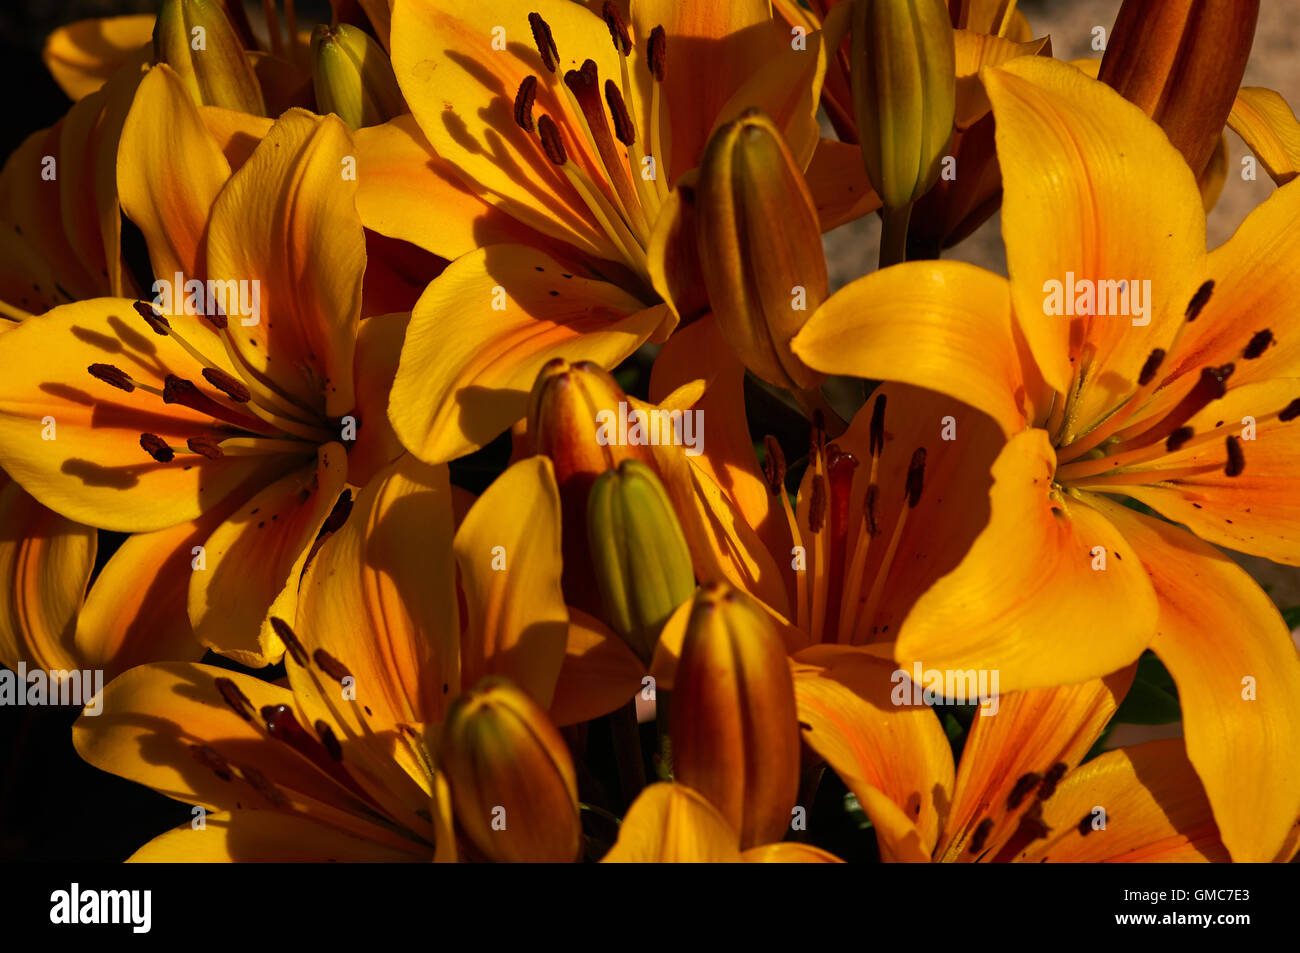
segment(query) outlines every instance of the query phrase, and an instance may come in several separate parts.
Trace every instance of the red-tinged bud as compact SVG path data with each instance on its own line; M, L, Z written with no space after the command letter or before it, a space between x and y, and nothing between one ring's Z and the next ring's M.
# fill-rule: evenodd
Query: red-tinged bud
M168 65L180 76L196 103L223 107L257 115L266 115L266 109L262 91L245 46L223 3L218 0L164 0L154 26L153 40L155 61Z
M571 757L560 733L538 705L504 678L489 677L454 701L448 711L440 745L440 763L450 783L455 816L470 841L486 856L498 862L571 862L578 858L581 834L576 779Z
M789 825L798 790L800 746L794 690L783 641L774 620L749 596L725 584L709 584L696 593L675 677L671 711L671 735L676 779L703 794L741 834L741 849L782 839Z

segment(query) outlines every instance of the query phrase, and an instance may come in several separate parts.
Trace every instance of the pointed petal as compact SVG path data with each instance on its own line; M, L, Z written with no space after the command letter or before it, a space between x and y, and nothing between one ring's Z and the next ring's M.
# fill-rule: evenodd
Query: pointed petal
M750 848L742 853L742 860L747 863L844 863L841 859L826 851L812 845L793 842L782 842Z
M486 675L505 675L545 709L550 707L565 654L569 620L561 588L560 509L559 496L549 458L538 456L517 463L495 480L474 505L455 534L454 549L468 616L462 629L462 684L470 687Z
M816 206L822 231L826 232L859 218L880 208L881 203L865 173L860 150L856 145L823 138L819 141L805 175Z
M1053 830L1047 839L1034 842L1016 859L1027 862L1130 862L1143 863L1200 861L1221 862L1230 859L1219 840L1203 789L1183 752L1181 739L1165 739L1107 752L1069 773L1044 808L1042 820ZM1105 829L1092 828L1097 807L1105 809Z
M356 405L351 414L357 422L357 440L348 453L349 483L363 487L377 471L405 452L387 417L387 405L410 318L409 312L374 316L361 322L356 342L353 375L355 383Z
M154 22L153 15L143 14L79 20L56 29L47 36L41 57L57 83L70 99L76 101L99 89L114 72L129 62L134 64L147 62L145 48L151 45Z
M646 788L629 809L620 827L617 842L601 861L607 863L732 863L741 860L737 835L717 811L697 792L681 784L655 783Z
M1239 89L1228 118L1228 125L1245 141L1277 184L1286 184L1300 172L1300 123L1284 98L1273 90L1257 87L1243 87Z
M431 284L414 309L389 405L389 418L406 448L428 463L446 462L488 443L526 413L527 396L540 369L549 359L590 360L610 369L641 345L664 319L666 306L648 307L612 283L575 274L539 250L520 245L496 245L470 253L455 261Z
M646 669L627 644L596 618L573 607L568 607L569 623L565 657L557 681L549 715L556 726L563 727L592 720L621 708L642 689Z
M1047 382L1062 394L1068 391L1080 342L1071 347L1072 324L1085 325L1083 339L1096 349L1090 383L1077 407L1080 421L1095 420L1132 387L1151 349L1167 344L1197 283L1193 278L1205 252L1205 224L1201 198L1189 167L1158 126L1112 89L1053 59L1024 55L981 74L995 115L997 148L1004 182L1002 220L1015 313ZM1045 311L1050 281L1066 284L1068 275L1093 282L1149 280L1147 326L1134 326L1127 316L1103 315L1075 319Z
M1101 507L1141 555L1161 603L1157 631L1151 646L1174 677L1181 703L1187 756L1203 783L1225 844L1237 862L1266 862L1274 858L1300 813L1300 727L1294 715L1294 701L1300 693L1300 657L1279 612L1258 585L1232 561L1180 528L1108 502Z
M1013 691L1096 678L1133 662L1147 645L1156 619L1156 598L1132 546L1106 518L1085 503L1052 491L1055 456L1043 430L1029 430L1011 439L994 465L990 520L962 563L918 600L899 635L895 656L906 670L916 661L935 669L999 669L1002 691ZM1103 565L1095 547L1104 547L1104 569L1092 567Z

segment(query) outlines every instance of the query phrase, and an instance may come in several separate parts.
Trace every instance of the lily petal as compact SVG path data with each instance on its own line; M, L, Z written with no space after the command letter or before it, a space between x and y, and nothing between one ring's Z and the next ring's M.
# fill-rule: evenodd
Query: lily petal
M731 863L741 861L737 834L709 802L693 790L681 784L655 783L644 789L628 811L620 827L616 843L603 859L603 863Z
M41 57L55 80L70 99L77 101L99 89L112 74L126 63L146 63L154 27L154 15L142 14L80 20L54 30L47 37Z
M558 728L593 720L626 705L643 686L646 669L627 644L595 617L570 606L566 653L557 681L549 715Z
M1228 118L1228 125L1243 139L1278 185L1287 183L1300 172L1300 123L1284 98L1273 90L1257 87L1241 87L1238 92Z
M822 849L811 845L794 842L780 842L751 848L743 852L742 860L747 863L844 863L841 859Z

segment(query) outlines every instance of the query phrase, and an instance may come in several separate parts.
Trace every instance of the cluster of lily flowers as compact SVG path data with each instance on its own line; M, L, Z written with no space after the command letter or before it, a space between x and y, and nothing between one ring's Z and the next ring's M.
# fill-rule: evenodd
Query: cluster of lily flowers
M866 852L887 861L1289 861L1300 846L1300 658L1280 610L1224 549L1300 566L1300 316L1294 291L1300 229L1300 124L1276 92L1242 86L1258 2L1124 3L1098 59L1064 63L1010 0L359 0L334 3L332 24L301 24L290 0L253 27L238 0L163 0L158 14L77 22L49 37L45 61L75 105L7 159L0 188L0 662L12 669L102 670L107 683L69 739L84 761L200 809L197 818L140 846L133 860L834 861ZM1207 252L1205 218L1229 176L1224 130L1230 124L1277 186L1223 246ZM1103 743L1148 669L1167 672L1182 716L1178 735L1120 747ZM822 233L878 213L880 260L832 294ZM1008 276L942 257L1000 209ZM977 700L934 671L993 688ZM1049 287L1066 288L1066 309L1045 307Z

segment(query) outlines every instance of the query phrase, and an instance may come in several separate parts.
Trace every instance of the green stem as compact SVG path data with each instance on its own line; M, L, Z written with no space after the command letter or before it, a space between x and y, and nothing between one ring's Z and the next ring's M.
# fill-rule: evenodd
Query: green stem
M906 258L907 235L912 207L910 203L905 206L897 208L881 207L882 224L879 263L881 269L903 262Z

